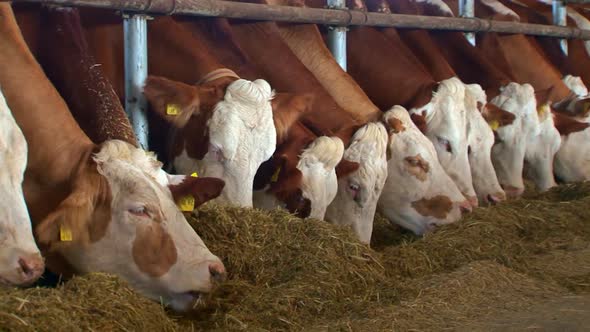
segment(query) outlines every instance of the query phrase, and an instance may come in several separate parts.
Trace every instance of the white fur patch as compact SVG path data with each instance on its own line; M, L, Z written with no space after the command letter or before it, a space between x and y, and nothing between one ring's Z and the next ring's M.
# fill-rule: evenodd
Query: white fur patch
M303 196L311 201L311 210L310 217L318 219L324 219L327 207L333 200L337 192L337 181L335 168L342 158L344 150L343 142L338 137L331 137L323 136L316 139L302 152L297 167L301 172L303 176L302 183L302 188Z
M588 95L588 90L581 78L577 76L567 75L563 78L563 81L568 88L575 93L578 97L583 97Z
M443 13L449 16L454 16L451 10L447 4L440 0L413 0L417 3L424 3L438 7Z
M509 16L513 18L518 21L520 21L520 17L512 10L496 0L480 0L482 4L490 8L495 12L499 14Z
M379 123L368 123L355 132L349 146L344 153L344 159L361 164L358 170L338 180L338 193L326 212L326 219L333 223L351 227L362 242L369 243L371 238L374 216L379 198L387 177L387 166L386 153L388 136L384 126ZM358 189L351 191L351 186Z

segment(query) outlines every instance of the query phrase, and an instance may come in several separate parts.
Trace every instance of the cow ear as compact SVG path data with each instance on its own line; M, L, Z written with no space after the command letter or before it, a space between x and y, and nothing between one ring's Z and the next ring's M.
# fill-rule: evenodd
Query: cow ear
M287 136L290 128L300 117L310 111L311 111L313 103L315 98L313 94L309 93L304 94L282 93L277 93L271 102L273 113L273 118L277 134L277 144L282 143Z
M412 121L420 131L424 134L426 134L427 130L427 124L426 119L425 112L422 112L422 114L414 113L411 114L410 117Z
M559 113L554 111L553 115L554 123L555 128L557 129L561 136L566 136L570 134L575 132L582 131L589 127L590 125L589 123L577 121L573 118Z
M56 209L47 216L35 227L35 231L39 245L47 247L51 252L73 243L80 243L85 244L90 241L94 241L103 236L111 219L110 206L110 191L104 195L100 194L101 190L108 190L108 182L97 172L89 173L83 176L79 174L75 181L72 192L60 203Z
M184 176L184 178L179 181L174 181L178 184L170 184L168 187L172 194L174 201L177 202L182 198L186 196L193 196L195 202L194 206L195 208L214 198L218 197L221 193L226 183L221 179L209 177L200 177Z
M151 106L153 111L170 123L175 126L181 128L185 126L192 115L198 113L200 105L199 91L200 87L192 86L179 82L172 81L162 77L154 76L149 76L146 80L143 92Z
M483 107L482 115L486 121L492 128L494 130L499 127L506 126L512 124L516 117L513 113L506 111L499 107L493 104L489 103Z
M337 178L341 178L346 176L356 171L360 166L360 164L356 162L345 160L347 159L342 159L338 164L335 169L336 171Z

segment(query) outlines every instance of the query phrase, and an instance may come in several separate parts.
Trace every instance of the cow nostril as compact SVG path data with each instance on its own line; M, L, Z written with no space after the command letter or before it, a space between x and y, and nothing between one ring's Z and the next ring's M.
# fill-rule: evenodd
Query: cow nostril
M209 269L211 280L218 283L224 281L226 276L226 272L224 267L223 264L219 263L212 263L209 265Z
M18 260L19 267L23 275L26 282L33 281L39 277L43 271L44 267L43 261L41 257L37 255L34 255L29 257L20 257Z
M472 204L468 201L464 201L459 204L460 210L463 213L470 213L472 210Z

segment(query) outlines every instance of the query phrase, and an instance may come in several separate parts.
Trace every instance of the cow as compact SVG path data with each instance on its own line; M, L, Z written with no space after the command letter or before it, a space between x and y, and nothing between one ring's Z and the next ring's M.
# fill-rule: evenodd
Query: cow
M66 104L47 78L24 41L9 3L1 3L0 8L0 38L3 46L0 50L0 83L9 106L29 145L28 160L23 183L23 192L30 214L37 242L51 271L68 276L74 273L105 272L120 276L143 295L179 310L188 310L201 294L211 291L215 283L225 275L224 265L217 256L213 255L190 226L175 204L175 199L191 194L198 205L218 195L223 187L223 180L167 175L153 155L120 140L109 140L96 145L82 131L73 118Z
M468 149L468 156L474 189L481 203L496 203L505 199L505 194L499 184L492 163L489 152L493 143L493 134L489 126L485 125L485 121L480 113L479 108L487 103L485 92L477 84L465 85L465 102ZM392 28L383 28L382 32L395 43L404 43L414 55L410 58L419 58L421 65L432 75L435 80L440 81L451 78L457 75L426 30L410 30L406 29L398 31ZM418 9L410 1L393 1L392 6L396 12L404 14L419 14ZM367 2L367 9L371 11L384 12L392 12L389 3L384 0Z
M455 77L437 83L427 71L416 65L416 61L403 56L404 52L398 51L405 46L396 44L382 33L371 27L353 27L347 34L348 52L348 72L359 84L375 104L382 110L387 110L396 104L406 107L416 121L421 122L426 135L434 144L441 164L467 198L476 206L477 200L473 187L468 158L466 131L466 116L464 101L465 89L463 83ZM397 54L395 59L391 58L391 54Z
M169 17L159 17L149 22L148 35L148 52L149 74L188 84L196 84L198 92L191 100L183 101L193 103L181 113L176 104L152 104L151 109L156 116L149 119L154 128L152 138L156 150L167 151L176 171L186 175L196 171L200 175L222 178L227 184L217 202L242 206L252 206L252 188L256 172L260 165L271 157L276 147L276 131L271 103L273 92L266 80L245 80L210 56L192 34ZM123 86L124 68L120 60L123 55L123 38L120 20L111 14L97 15L100 11L88 9L82 11L82 21L90 48L105 69L106 76L112 81L118 96L124 96ZM146 92L148 99L164 101L175 96L158 96L157 90L147 87ZM147 83L153 87L159 81L153 80ZM158 141L166 143L159 146Z
M2 93L0 91L0 163L3 170L0 176L0 227L0 241L3 245L0 251L0 284L12 286L25 286L33 283L40 277L44 270L44 261L33 237L31 222L23 194L22 183L27 161L27 143L10 110Z
M433 231L439 226L454 222L460 218L462 210L471 208L470 202L466 201L463 195L438 161L436 150L432 142L424 136L410 118L407 110L400 106L395 106L384 114L383 118L390 136L387 153L390 157L388 161L388 170L386 184L379 199L378 211L387 217L390 222L397 224L419 235Z

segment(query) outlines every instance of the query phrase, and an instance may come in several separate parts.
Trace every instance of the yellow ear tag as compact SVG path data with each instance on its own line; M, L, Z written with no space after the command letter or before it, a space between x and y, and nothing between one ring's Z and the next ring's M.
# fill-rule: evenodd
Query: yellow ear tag
M499 127L500 126L498 121L496 120L494 120L488 123L490 127L493 131L496 131Z
M550 109L548 104L545 104L537 108L537 112L539 117L544 117L544 116L549 110Z
M73 235L72 237L72 232L69 228L64 226L60 226L59 232L60 234L60 241L67 242L72 241Z
M167 104L166 107L166 114L169 115L177 115L180 113L179 106L175 104Z
M182 197L177 203L178 206L181 211L186 212L191 212L194 210L195 200L193 196L187 195L189 196ZM198 176L197 172L193 172L190 177L198 177Z
M281 167L278 167L276 171L274 173L271 178L271 182L276 182L278 181L278 177L281 170Z

